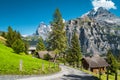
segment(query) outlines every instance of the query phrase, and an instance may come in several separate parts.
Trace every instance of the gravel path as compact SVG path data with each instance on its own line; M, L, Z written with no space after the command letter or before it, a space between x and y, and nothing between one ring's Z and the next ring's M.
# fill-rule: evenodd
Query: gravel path
M87 74L79 70L72 68L62 65L59 67L61 67L61 71L55 74L43 76L0 76L0 80L99 80L97 78L92 76L93 75Z

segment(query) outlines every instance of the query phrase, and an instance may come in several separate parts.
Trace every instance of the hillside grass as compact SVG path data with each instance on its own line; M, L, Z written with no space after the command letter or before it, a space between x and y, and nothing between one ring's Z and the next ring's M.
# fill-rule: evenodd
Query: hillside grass
M82 70L82 71L88 73L89 74L93 74L91 75L95 76L99 78L99 74L96 74L90 71L83 69ZM113 74L109 74L109 80L114 80L115 79L115 75ZM102 74L101 76L101 80L106 80L107 76L106 74ZM118 77L117 76L118 80L120 79L120 74L119 75L118 73ZM119 73L120 73L120 71L119 69L118 72Z
M6 43L6 39L1 36L0 37L0 43L6 44L4 43Z
M13 75L28 75L35 74L33 75L42 74L48 74L56 72L60 70L57 64L56 66L54 63L39 59L35 58L34 58L31 56L25 55L21 55L14 53L14 52L11 48L7 47L2 43L0 41L0 75L10 75L8 74ZM22 59L22 71L20 71L20 62Z

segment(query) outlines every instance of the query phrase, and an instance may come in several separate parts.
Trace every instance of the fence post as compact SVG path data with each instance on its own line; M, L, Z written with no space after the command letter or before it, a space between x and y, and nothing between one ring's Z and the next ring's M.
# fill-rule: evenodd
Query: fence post
M50 61L49 63L49 69L50 67Z
M56 67L56 63L54 63L54 69Z
M42 62L42 71L44 71L44 62Z
M109 68L107 66L107 79L105 80L109 80Z
M23 61L21 60L20 59L19 70L22 71Z

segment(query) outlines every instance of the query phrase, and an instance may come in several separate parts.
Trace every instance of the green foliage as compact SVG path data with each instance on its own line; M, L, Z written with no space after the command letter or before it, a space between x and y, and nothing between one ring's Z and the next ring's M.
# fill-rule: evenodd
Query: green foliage
M28 53L29 43L26 41L24 41L24 46L25 44L24 48L25 46L25 51L24 51L27 55Z
M67 42L66 36L64 28L65 24L64 25L62 17L59 10L60 9L56 9L54 14L53 17L53 21L51 23L52 27L52 31L49 36L48 44L50 44L48 46L50 50L56 51L57 49L57 53L56 54L63 52L64 52L67 46L66 44Z
M67 51L66 52L66 61L71 65L75 66L75 64L78 68L79 67L81 59L82 59L82 55L81 51L78 37L76 33L75 34L76 30L76 28L73 33L72 39L71 40L71 44Z
M51 58L51 56L49 54L45 54L43 59L46 60L50 60Z
M90 74L99 78L99 75L87 70L83 69L81 70L84 72ZM107 75L106 74L102 74L101 76L101 80L107 80ZM109 80L115 80L115 77L114 79L115 75L113 74L109 74ZM120 73L118 76L118 80L120 79Z
M116 73L118 69L118 65L117 61L110 50L109 50L107 54L107 61L109 65L110 63L110 71L114 73Z
M72 52L71 48L67 48L69 49L66 51L66 59L65 57L66 61L70 64L68 65L74 65L74 54Z
M24 43L23 42L21 38L21 34L19 32L15 31L14 31L9 25L8 30L6 37L7 41L6 40L7 46L8 46L12 48L13 48L13 50L17 53L23 52L27 53L28 48L26 44Z
M12 45L15 40L13 40L14 38L13 30L9 25L8 30L7 36L6 40L7 38L6 44L7 42L7 46L12 47Z
M11 74L9 75L19 75L17 74L23 75L30 74L28 75L32 74L36 75L37 74L46 74L53 73L59 71L59 67L58 66L54 67L54 63L39 59L31 57L32 56L26 55L22 55L25 53L20 53L21 55L16 54L12 53L14 52L10 47L6 47L5 45L0 43L0 75L5 75L3 74L7 75ZM21 61L22 59L23 64L22 71L19 70L20 59ZM42 71L42 63L44 63L44 71ZM50 63L50 67L49 65Z
M45 49L45 48L44 42L41 36L37 44L36 49L38 51L44 51Z
M7 41L5 42L7 42L7 46L12 47L13 43L17 40L15 39L20 39L21 41L21 36L19 32L13 31L13 30L9 25L8 30L8 32L6 37Z
M2 37L6 38L7 34L4 32L2 32L1 35Z
M18 39L13 43L12 47L15 52L19 54L20 53L25 51L25 46L22 40Z
M80 46L79 40L77 35L74 31L71 41L71 50L74 55L73 54L74 58L75 63L76 61L77 67L79 67L81 59L82 59L82 56Z

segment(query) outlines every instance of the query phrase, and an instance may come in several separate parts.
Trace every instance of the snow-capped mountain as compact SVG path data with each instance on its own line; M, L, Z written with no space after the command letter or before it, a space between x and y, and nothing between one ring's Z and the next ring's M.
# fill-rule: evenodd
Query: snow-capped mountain
M108 49L112 49L113 53L115 54L119 53L120 49L120 18L116 16L104 8L101 7L96 10L94 10L94 9L85 14L79 18L75 18L77 19L67 21L67 25L66 30L68 39L68 43L70 43L72 35L73 29L76 28L77 32L78 33L81 46L81 48L84 54L95 53L103 54L108 52L107 51Z
M90 11L82 16L73 20L74 19L66 21L65 20L66 27L65 25L66 29L66 33L69 45L70 45L73 31L73 29L77 28L76 29L79 37L80 45L81 43L81 48L83 53L86 54L94 53L103 54L107 53L107 50L112 49L112 50L114 54L118 54L120 51L120 18L116 16L104 8L101 7L96 10L94 10L94 9ZM36 34L34 35L42 36L44 40L48 37L49 32L51 31L51 26L49 25L44 24L46 23L41 22L36 31Z
M87 15L89 18L94 18L96 21L101 22L105 22L115 24L120 24L120 18L116 16L110 12L106 9L102 7L101 7L96 10L94 10L94 9L90 11Z
M40 36L45 40L48 36L48 34L51 30L51 26L49 25L47 25L43 22L41 22L38 27L36 31L36 34L34 34Z

